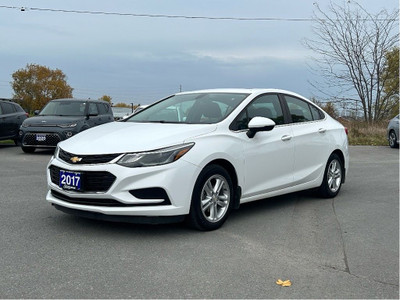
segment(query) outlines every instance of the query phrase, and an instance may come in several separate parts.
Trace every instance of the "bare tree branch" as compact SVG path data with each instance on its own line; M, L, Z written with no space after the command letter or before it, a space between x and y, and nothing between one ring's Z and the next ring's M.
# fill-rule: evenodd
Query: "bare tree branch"
M398 9L390 13L386 10L382 10L374 15L370 13L357 2L351 1L350 5L340 6L331 2L328 12L323 11L317 4L314 14L315 24L312 28L316 38L304 40L304 45L315 53L311 70L318 73L325 82L312 84L313 87L326 96L337 101L352 100L357 110L359 101L361 105L365 121L370 122L381 119L385 114L390 105L389 98L384 96L383 88L386 80L382 75L384 70L385 54L393 48L399 42L398 25ZM359 98L351 98L344 96L353 90Z

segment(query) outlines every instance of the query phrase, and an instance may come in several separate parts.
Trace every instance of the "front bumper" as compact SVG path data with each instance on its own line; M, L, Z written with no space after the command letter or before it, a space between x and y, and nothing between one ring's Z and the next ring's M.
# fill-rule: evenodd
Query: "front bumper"
M47 170L48 191L46 200L60 209L60 207L72 210L112 216L139 216L148 217L177 216L187 215L189 212L193 188L198 175L200 171L198 167L181 159L173 163L156 167L128 168L112 163L85 165L74 165L66 163L56 158L51 158ZM90 174L92 172L96 173L105 172L114 175L115 179L105 191L103 185L100 181L98 191L92 188L88 191L77 191L65 190L59 186L57 181L53 178L50 170L55 168L63 170L79 172ZM154 192L154 197L150 194Z
M26 147L43 148L55 148L59 142L67 139L71 137L79 132L76 128L67 129L63 129L54 127L29 127L27 128L21 128L19 134L22 146Z

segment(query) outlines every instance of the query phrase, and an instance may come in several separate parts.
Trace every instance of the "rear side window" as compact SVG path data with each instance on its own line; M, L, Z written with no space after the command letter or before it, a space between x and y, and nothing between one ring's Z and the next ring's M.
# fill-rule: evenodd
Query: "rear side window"
M319 120L324 118L324 116L322 112L316 107L312 105L309 104L314 121L315 120Z
M3 114L11 114L16 112L16 111L14 107L15 106L10 103L2 103L3 110Z
M313 121L313 117L308 103L300 99L286 95L285 96L285 97L293 123L302 122Z
M22 107L16 104L15 103L14 108L15 108L17 112L25 112Z

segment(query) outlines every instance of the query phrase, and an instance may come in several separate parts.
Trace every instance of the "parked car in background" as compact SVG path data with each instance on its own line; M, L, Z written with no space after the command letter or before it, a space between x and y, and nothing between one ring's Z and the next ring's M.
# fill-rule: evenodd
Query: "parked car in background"
M132 110L131 108L123 107L112 107L112 108L114 119L115 120L117 121L125 118L131 114L132 114Z
M243 203L307 189L317 189L322 197L334 197L338 194L345 179L349 164L348 142L345 128L316 105L299 95L287 91L271 89L216 89L179 93L162 100L133 115L128 119L94 128L60 143L47 167L48 191L46 199L61 211L86 217L114 221L153 222L157 223L186 220L194 227L201 230L215 230L224 223L232 209L236 209Z
M24 152L29 153L34 152L36 148L55 148L59 142L87 129L93 127L106 123L114 121L112 112L109 102L98 100L59 99L50 101L40 112L34 112L38 115L25 120L20 127L19 135L21 140L21 147Z
M19 129L24 120L28 118L28 113L24 111L24 109L18 104L14 102L6 100L0 100L0 140L6 140L10 139L14 141L17 146L19 139Z
M389 143L389 146L392 148L398 148L399 146L399 115L397 115L397 116L390 120L387 130L387 135Z

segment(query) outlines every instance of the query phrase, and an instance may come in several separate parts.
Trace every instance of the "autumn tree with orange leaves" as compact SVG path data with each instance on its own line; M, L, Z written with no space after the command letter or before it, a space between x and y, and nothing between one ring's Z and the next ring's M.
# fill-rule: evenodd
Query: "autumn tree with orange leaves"
M72 94L73 88L69 86L66 80L66 75L61 70L57 69L53 70L45 66L34 64L29 64L24 68L18 70L12 74L13 81L11 83L14 93L13 98L18 100L25 109L27 111L31 113L36 110L42 109L45 104L47 104L50 100L62 98L72 98Z

